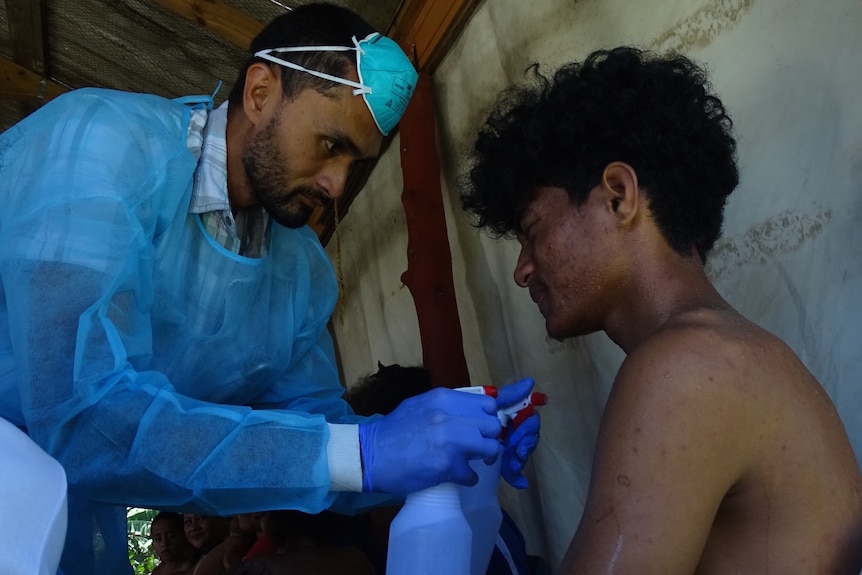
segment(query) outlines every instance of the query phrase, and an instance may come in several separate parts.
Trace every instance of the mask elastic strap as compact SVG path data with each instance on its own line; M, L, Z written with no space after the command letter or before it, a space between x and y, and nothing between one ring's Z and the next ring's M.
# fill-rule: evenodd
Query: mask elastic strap
M315 70L308 69L302 66L277 57L272 55L272 52L297 52L320 51L342 51L357 50L357 68L359 56L358 48L339 46L310 46L306 47L297 47L266 49L256 52L254 56L264 59L291 69L308 73L314 76L334 82L346 85L354 88L353 95L368 94L372 92L371 88L363 84Z

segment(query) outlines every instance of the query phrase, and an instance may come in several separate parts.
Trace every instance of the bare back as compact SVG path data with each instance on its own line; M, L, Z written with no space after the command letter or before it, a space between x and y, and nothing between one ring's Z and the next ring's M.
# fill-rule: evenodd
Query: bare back
M697 573L812 573L859 573L857 529L862 519L862 482L857 462L844 428L832 403L823 389L792 351L779 339L749 322L724 326L727 350L741 359L736 373L750 375L744 378L749 389L744 392L744 400L750 403L739 419L746 424L737 440L745 444L746 463L718 509Z
M842 423L826 393L786 344L729 309L698 309L676 315L628 356L619 373L607 405L599 435L590 492L582 521L564 562L563 573L760 574L859 574L859 527L862 522L862 476Z

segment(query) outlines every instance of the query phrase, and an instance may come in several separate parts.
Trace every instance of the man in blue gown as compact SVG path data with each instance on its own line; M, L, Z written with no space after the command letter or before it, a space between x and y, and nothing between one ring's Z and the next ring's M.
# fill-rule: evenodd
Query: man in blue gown
M277 18L261 32L226 104L214 110L209 97L170 100L155 96L93 89L77 90L56 99L0 136L0 279L0 416L24 431L63 466L69 482L69 526L61 569L66 574L128 574L124 512L127 505L223 515L271 509L356 509L382 499L377 493L403 494L445 481L468 483L476 479L467 461L496 454L500 427L495 410L526 395L529 385L504 387L499 400L438 388L389 415L371 419L355 417L344 402L327 325L338 291L330 260L306 223L314 208L339 198L352 165L377 157L384 136L396 125L412 93L417 75L402 51L352 12L330 5L312 3ZM521 441L503 463L517 478L537 435L523 431L508 441Z

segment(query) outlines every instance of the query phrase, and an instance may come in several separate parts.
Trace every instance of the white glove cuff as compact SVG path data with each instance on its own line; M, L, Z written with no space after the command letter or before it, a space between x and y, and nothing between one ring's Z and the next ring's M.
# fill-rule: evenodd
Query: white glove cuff
M362 472L358 430L358 425L350 424L333 424L329 423L329 440L327 444L327 456L330 478L330 491L343 491L362 492Z

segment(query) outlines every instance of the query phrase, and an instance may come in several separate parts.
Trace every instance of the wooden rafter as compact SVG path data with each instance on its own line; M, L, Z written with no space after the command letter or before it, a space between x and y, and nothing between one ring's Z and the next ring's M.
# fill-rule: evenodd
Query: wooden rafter
M12 47L12 59L0 58L0 79L4 80L0 86L0 97L11 99L18 108L18 112L21 117L25 116L42 104L66 89L48 80L49 67L47 56L47 36L44 24L44 0L5 0L5 7Z
M5 0L9 30L12 38L14 62L35 73L43 76L47 74L47 42L43 24L43 0Z
M478 3L478 0L404 0L394 18L392 26L385 33L398 42L411 57L415 46L416 63L420 71L432 73L447 51ZM214 34L244 49L248 48L252 39L262 28L262 24L223 0L155 0L159 5L209 30Z
M32 99L34 102L40 94L47 101L67 91L66 87L51 81L43 81L42 76L17 64L6 57L0 56L0 98L8 98L24 100Z
M157 4L205 28L214 34L244 49L248 49L252 40L263 27L262 24L244 12L236 9L222 0L156 0Z

